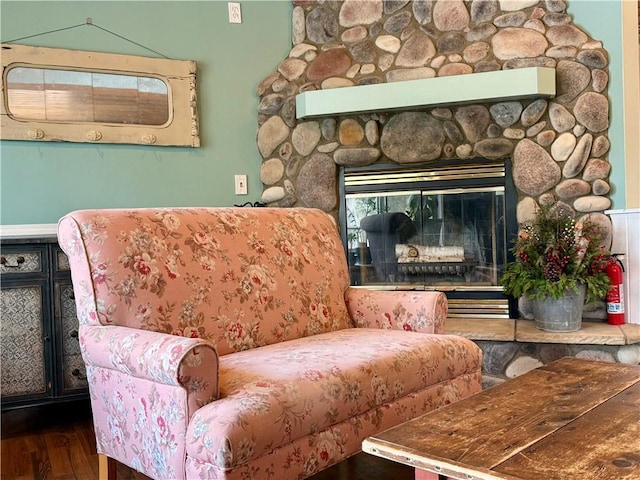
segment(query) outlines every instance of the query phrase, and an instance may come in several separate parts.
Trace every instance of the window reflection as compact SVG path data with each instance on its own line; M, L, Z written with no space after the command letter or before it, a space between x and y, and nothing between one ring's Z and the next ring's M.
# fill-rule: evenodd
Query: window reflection
M13 118L20 120L36 120L90 122L139 125L163 125L169 121L169 101L168 88L165 82L158 78L94 72L26 67L19 66L10 69L7 74L7 105L9 113Z

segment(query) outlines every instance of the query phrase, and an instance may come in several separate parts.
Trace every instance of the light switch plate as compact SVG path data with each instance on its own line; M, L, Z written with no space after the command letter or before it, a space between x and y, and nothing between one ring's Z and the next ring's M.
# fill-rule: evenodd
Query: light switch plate
M238 195L247 195L248 193L247 180L247 176L243 174L236 174L234 178L235 182L235 194Z

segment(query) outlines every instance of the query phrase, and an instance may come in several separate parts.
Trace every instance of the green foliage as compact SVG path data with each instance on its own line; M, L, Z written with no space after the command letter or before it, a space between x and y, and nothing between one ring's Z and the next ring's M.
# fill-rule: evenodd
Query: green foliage
M601 243L601 235L596 225L587 220L578 222L573 218L547 208L541 208L532 222L524 224L518 233L513 249L515 261L505 266L500 282L507 294L517 297L526 295L533 299L548 296L559 299L567 289L575 289L578 284L587 284L587 302L604 298L609 288L609 279L605 271L607 265L611 260L611 256Z
M347 236L350 246L355 247L358 241L362 241L363 232L359 225L361 219L366 217L378 210L377 200L376 197L353 198L347 204L346 213L347 211L347 223L348 231Z
M437 218L438 200L439 195L428 195L416 194L410 196L405 213L414 221ZM419 213L422 218L417 218Z

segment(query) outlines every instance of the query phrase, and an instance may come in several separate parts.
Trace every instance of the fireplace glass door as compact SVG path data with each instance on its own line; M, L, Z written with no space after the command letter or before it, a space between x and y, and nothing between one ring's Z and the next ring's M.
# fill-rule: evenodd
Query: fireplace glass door
M507 261L509 233L506 202L504 162L493 165L479 164L423 168L419 170L365 171L345 171L343 216L345 228L345 239L352 285L388 288L434 289L447 292L460 291L503 291L498 282L502 267Z

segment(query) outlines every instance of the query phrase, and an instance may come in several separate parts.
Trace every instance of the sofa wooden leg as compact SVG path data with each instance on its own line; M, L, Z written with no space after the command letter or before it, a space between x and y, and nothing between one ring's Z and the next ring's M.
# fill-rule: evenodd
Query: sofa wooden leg
M98 454L99 462L99 480L116 480L116 471L117 465L115 460L103 454Z

